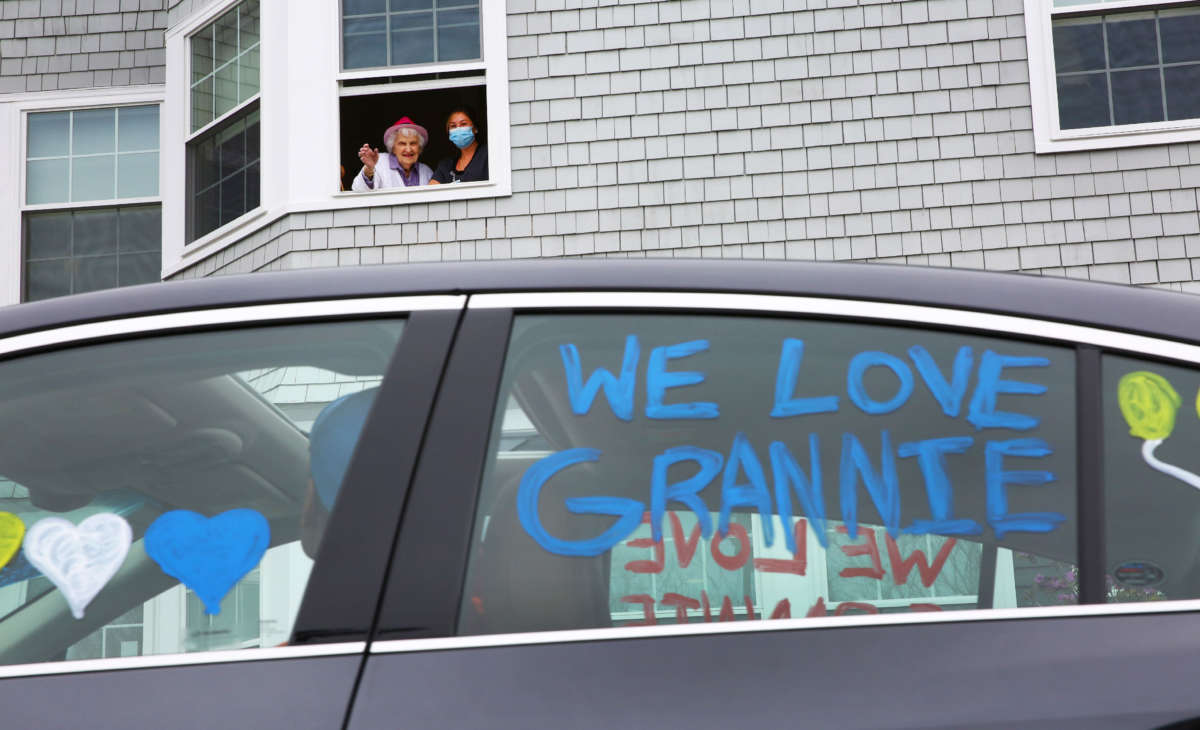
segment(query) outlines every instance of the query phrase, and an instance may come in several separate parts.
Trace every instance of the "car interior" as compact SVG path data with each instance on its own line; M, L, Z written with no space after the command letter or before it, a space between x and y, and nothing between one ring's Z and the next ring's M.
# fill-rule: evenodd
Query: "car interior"
M288 325L143 337L119 342L80 346L11 359L0 364L0 474L23 488L27 496L0 507L17 514L29 526L42 516L62 515L75 522L92 513L106 511L121 513L133 528L134 543L122 567L77 621L54 587L26 598L24 604L0 619L0 664L61 660L70 645L177 583L146 555L141 538L152 521L167 510L184 509L211 516L236 508L253 508L268 519L272 547L297 540L309 482L308 435L293 419L251 386L241 374L266 368L312 367L352 376L382 375L399 339L401 320ZM21 569L19 555L6 570Z

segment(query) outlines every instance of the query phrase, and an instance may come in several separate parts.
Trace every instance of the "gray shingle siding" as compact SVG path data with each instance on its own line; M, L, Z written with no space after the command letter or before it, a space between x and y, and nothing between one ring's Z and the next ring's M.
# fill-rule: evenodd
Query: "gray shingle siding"
M508 0L512 197L418 204L365 210L291 214L179 274L184 277L257 270L387 262L557 256L668 256L872 260L1027 271L1200 291L1200 205L1200 143L1034 155L1023 6L1019 0L913 0L902 2L827 0L670 0L601 5L594 0ZM214 0L3 0L0 24L0 91L151 82L162 78L162 29Z
M4 93L164 83L164 33L167 26L166 0L1 0L0 5L0 94Z

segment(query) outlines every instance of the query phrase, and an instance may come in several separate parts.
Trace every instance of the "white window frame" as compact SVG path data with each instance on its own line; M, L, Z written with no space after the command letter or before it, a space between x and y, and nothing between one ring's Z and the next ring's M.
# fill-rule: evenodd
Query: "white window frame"
M160 145L160 164L165 172L159 181L163 200L163 277L188 268L290 214L508 196L512 194L509 116L507 21L505 3L481 0L481 61L342 71L341 2L335 1L260 0L260 207L192 242L186 244L186 142L190 137L190 60L188 37L237 4L240 0L221 0L181 20L166 32L166 97L160 116L163 132ZM479 69L485 86L490 180L482 182L362 192L338 191L335 173L340 165L339 107L342 81L388 75L394 76ZM462 80L452 79L441 81L350 87L348 95L428 88L449 88Z
M1052 22L1053 17L1105 14L1129 10L1151 10L1177 7L1178 3L1171 0L1117 0L1110 2L1095 2L1058 8L1053 8L1053 0L1024 0L1024 5L1035 150L1038 154L1079 150L1095 150L1154 144L1167 144L1200 140L1200 118L1194 119L1062 130L1059 125L1056 72L1053 47Z
M6 96L0 104L0 143L8 145L0 154L0 159L9 159L14 184L0 187L0 230L9 232L3 239L11 242L9 252L0 258L0 306L21 302L24 281L23 220L24 213L48 210L75 210L99 207L120 207L129 205L162 203L165 177L163 154L165 135L163 112L165 89L164 85L143 85L134 87L115 87L107 89L86 89L52 92L35 92ZM159 104L159 195L87 201L25 205L27 132L27 123L29 114L144 105Z

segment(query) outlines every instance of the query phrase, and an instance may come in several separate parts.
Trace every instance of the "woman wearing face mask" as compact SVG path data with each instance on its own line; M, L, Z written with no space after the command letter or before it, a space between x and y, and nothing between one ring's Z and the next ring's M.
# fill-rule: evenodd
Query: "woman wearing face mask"
M476 116L473 110L465 106L456 108L447 116L446 127L450 140L459 150L458 157L448 157L440 162L433 174L430 184L438 184L488 180L488 159L486 145L479 142L475 122Z
M432 176L432 169L417 160L428 140L427 130L407 117L403 117L384 132L384 145L388 153L381 158L380 151L364 144L357 153L364 167L351 183L354 191L378 190L384 188L427 185Z

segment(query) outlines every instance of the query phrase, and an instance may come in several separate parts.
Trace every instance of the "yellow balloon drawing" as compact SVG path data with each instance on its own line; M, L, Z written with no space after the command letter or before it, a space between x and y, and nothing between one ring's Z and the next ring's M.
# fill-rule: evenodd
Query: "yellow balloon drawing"
M25 524L15 515L8 512L0 512L0 570L14 557L22 542L25 531Z
M1135 371L1122 376L1118 385L1118 404L1133 436L1147 440L1166 439L1171 433L1175 423L1176 412L1183 401L1168 381L1160 375L1146 371Z

